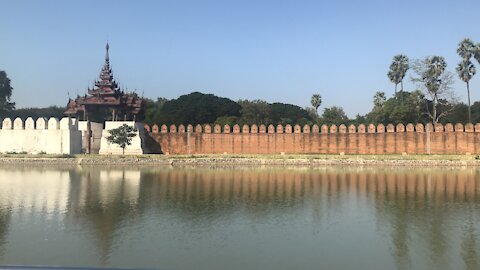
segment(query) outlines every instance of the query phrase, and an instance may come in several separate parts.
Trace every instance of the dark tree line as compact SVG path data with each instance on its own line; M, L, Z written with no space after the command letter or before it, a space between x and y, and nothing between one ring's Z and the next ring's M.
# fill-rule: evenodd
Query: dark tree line
M159 123L170 125L171 124L190 124L194 125L199 124L219 124L223 125L228 124L232 125L237 124L275 124L311 123L313 120L308 111L296 105L280 103L269 103L259 100L241 100L237 102L210 94L204 94L199 92L195 92L190 94L181 96L179 98L171 100L160 98L156 101L148 100L146 109L145 122L150 124Z
M367 124L372 123L376 124L401 123L425 123L429 122L427 115L432 106L431 102L421 91L417 90L412 92L404 91L399 91L396 96L387 99L384 92L377 92L373 98L373 105L371 111L364 115L358 115L353 118L349 118L341 107L337 106L324 108L320 115L313 109L305 109L295 105L279 103L270 103L259 100L241 100L237 102L231 100L197 92L171 100L160 98L155 101L146 99L145 123L152 124L210 124L230 125L257 124L273 125L282 124L318 125L327 124ZM439 123L468 123L468 105L463 103L450 104L445 100L441 100L437 110L442 111L450 111L447 115L440 119ZM64 117L65 107L52 106L45 108L30 108L16 109L9 112L7 116L13 118L19 117L23 119L30 117L36 118L41 117ZM474 102L471 107L472 119L473 123L480 123L480 102ZM185 111L181 109L189 106L194 109ZM214 106L207 106L213 102Z
M18 117L24 120L29 117L31 117L35 120L40 117L47 117L45 118L55 117L59 119L66 116L64 114L66 107L52 106L49 107L43 108L29 108L15 109L9 112L7 116L13 119Z
M159 99L155 102L147 102L146 115L145 122L150 124L154 123L175 124L177 125L182 124L202 124L215 122L217 118L227 116L240 116L241 105L229 99L220 97L210 94L205 94L197 92L194 92L187 95L183 95L176 99L171 100Z
M15 107L15 103L10 100L11 98L13 87L11 87L10 80L8 77L6 72L0 70L0 117L7 114L12 111Z

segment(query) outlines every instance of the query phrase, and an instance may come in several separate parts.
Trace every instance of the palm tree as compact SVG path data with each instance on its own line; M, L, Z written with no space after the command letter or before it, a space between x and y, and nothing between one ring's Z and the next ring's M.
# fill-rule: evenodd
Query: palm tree
M474 43L471 39L467 38L464 38L459 44L457 48L457 52L463 59L464 60L470 60L470 59L475 52L475 47L476 47Z
M394 56L393 60L390 66L390 69L387 75L391 81L391 82L395 84L395 97L397 93L397 87L400 82L401 86L401 90L403 93L403 80L409 68L409 60L407 56L401 54L399 55Z
M318 109L320 106L322 102L322 100L320 94L313 94L311 100L311 104L315 110L316 111L318 111Z
M480 65L480 43L478 43L476 47L475 45L474 52L474 57Z
M470 97L469 82L476 72L475 66L473 64L470 60L473 55L477 60L478 49L475 45L473 41L467 38L466 38L460 42L457 49L457 52L462 59L462 60L457 66L456 70L461 80L465 82L467 87L468 101L468 107L469 123L473 122L472 121L471 116L471 106Z
M471 116L471 104L470 97L469 82L472 77L476 74L476 69L472 62L468 60L467 61L463 60L458 65L456 69L457 72L461 80L463 80L466 84L467 88L468 100L468 107L469 123L473 122L472 121Z

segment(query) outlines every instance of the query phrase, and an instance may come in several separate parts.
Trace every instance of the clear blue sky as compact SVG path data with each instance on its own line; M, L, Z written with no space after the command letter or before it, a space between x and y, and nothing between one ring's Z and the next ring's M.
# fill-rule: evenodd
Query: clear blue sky
M480 1L476 0L358 1L177 1L43 1L0 0L0 35L0 70L5 70L11 79L14 89L13 99L19 107L58 105L66 105L69 91L71 96L84 93L97 77L104 60L106 40L110 41L110 57L115 77L122 86L151 98L160 97L174 98L193 91L211 93L233 99L259 99L292 103L304 107L309 105L311 94L319 92L323 98L322 108L335 105L343 106L349 116L370 111L374 91L385 91L389 97L393 92L393 87L386 75L393 56L402 52L412 58L419 58L430 55L442 55L447 59L449 70L453 72L459 59L455 52L458 42L466 36L480 43L480 28L478 24ZM480 73L472 81L472 100L480 100ZM455 91L461 100L465 101L465 85L457 79ZM414 89L407 77L406 90Z

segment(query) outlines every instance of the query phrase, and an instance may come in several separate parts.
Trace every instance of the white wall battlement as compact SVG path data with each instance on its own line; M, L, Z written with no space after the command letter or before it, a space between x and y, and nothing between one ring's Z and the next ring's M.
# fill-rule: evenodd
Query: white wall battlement
M82 146L85 150L87 140L90 140L91 149L91 153L110 154L122 154L122 149L116 145L110 143L105 139L109 134L109 130L116 128L124 124L134 126L137 130L136 135L132 140L132 144L126 147L125 154L143 154L143 144L142 144L144 132L142 123L128 122L105 122L105 131L103 128L103 123L90 123L90 128L92 132L91 138L86 137L87 122L65 117L59 120L53 117L48 119L41 117L35 120L30 116L24 121L20 118L15 118L12 122L12 118L6 118L1 121L0 132L0 153L23 153L36 154L40 153L53 154L77 154L82 153Z
M74 154L81 153L81 143L82 135L78 128L78 122L73 118L63 118L59 120L53 117L47 120L46 118L38 118L35 122L33 118L29 117L24 121L20 118L17 118L12 121L10 118L5 118L2 122L0 133L0 153L5 153L14 152L19 153L24 152L28 153L67 154Z
M48 119L41 117L34 121L32 117L28 117L24 122L21 118L15 118L13 122L10 118L3 119L0 129L5 130L13 130L11 129L18 130L45 130L43 129L56 130L60 129L63 130L78 130L78 123L75 118L69 118L65 117L60 120L56 118L52 117Z

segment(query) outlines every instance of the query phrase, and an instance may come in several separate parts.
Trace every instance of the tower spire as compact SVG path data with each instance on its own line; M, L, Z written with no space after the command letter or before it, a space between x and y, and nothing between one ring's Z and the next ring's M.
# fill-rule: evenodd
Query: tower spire
M69 92L68 94L69 101L67 104L67 111L64 113L71 115L78 114L78 112L83 111L85 115L90 108L113 108L115 112L117 110L124 112L128 117L133 116L134 121L136 115L142 112L144 106L142 100L133 94L125 94L114 79L109 62L109 43L107 39L105 50L106 48L105 62L100 72L99 79L94 79L94 84L93 88L87 87L85 95L81 97L77 96L76 100L71 100Z
M109 44L107 40L106 47L106 57L105 59L108 63L109 59Z

